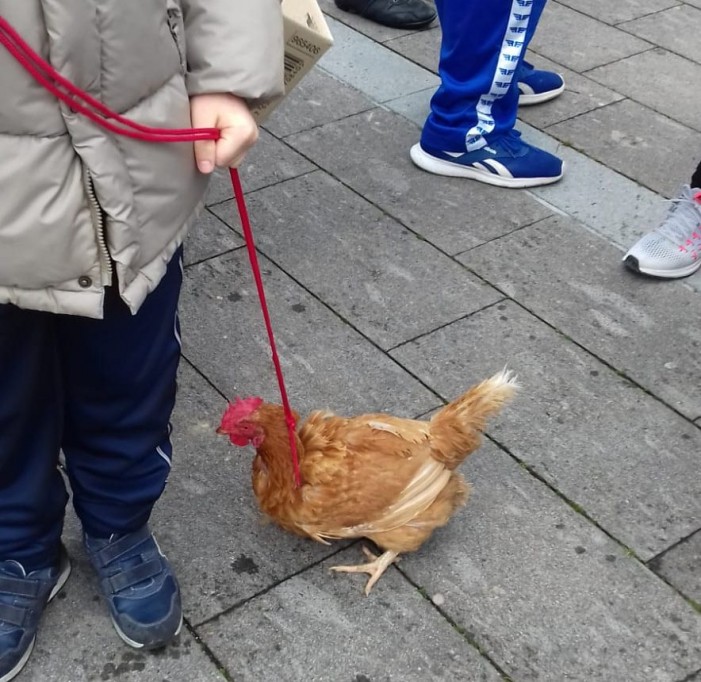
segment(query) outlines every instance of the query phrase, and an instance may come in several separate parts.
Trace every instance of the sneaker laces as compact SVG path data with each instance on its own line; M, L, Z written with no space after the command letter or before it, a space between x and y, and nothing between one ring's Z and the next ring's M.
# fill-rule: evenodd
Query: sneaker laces
M701 223L701 192L699 191L693 194L689 185L684 185L678 197L665 201L672 204L664 221L655 231L658 235L679 246L683 246L692 239L701 240L701 231L699 227Z

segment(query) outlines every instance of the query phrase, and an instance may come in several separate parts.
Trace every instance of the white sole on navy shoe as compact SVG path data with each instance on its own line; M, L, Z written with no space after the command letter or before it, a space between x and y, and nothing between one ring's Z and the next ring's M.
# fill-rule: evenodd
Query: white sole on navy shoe
M564 83L560 88L541 93L528 92L526 89L531 89L524 84L519 84L520 95L518 102L519 106L528 106L543 103L551 100L559 96L565 89L565 85Z
M148 647L142 643L137 642L126 635L119 626L115 619L111 615L111 621L115 630L120 638L129 646L136 649L145 649L149 650L162 648L168 644L168 643L153 645ZM175 639L180 633L184 622L184 618L181 614L180 622L174 634L172 635L172 639Z
M525 188L545 185L555 183L563 177L565 167L563 162L561 173L557 176L545 177L534 177L514 178L503 165L495 161L482 162L483 168L468 166L439 159L426 153L418 142L410 149L410 156L415 165L429 172L440 175L473 179L491 185L507 188ZM488 167L492 168L496 172L491 172Z

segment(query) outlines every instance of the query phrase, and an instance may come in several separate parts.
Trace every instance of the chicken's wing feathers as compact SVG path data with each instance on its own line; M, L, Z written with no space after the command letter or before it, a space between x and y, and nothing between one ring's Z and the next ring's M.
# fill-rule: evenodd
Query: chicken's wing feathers
M426 458L412 480L393 503L387 507L380 516L365 523L342 528L320 530L316 527L303 527L303 530L316 539L322 538L335 539L361 537L376 533L388 532L405 525L428 508L447 484L451 476L451 472L442 464L430 458Z

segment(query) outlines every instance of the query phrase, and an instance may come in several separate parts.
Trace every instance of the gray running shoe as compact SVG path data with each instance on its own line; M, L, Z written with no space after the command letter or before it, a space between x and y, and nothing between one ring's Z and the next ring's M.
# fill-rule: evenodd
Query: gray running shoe
M659 227L642 237L623 257L624 264L632 270L649 276L663 278L679 278L689 276L701 268L701 189L684 185L676 199L671 200L672 204L665 219Z

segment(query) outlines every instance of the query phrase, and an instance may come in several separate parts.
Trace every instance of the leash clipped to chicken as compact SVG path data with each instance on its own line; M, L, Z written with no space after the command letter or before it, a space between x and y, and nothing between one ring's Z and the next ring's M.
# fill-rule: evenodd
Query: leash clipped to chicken
M228 436L235 446L251 445L257 450L252 467L253 488L261 510L285 530L328 544L328 540L366 537L384 550L379 557L364 549L371 562L355 566L335 566L332 570L343 572L364 572L371 575L364 590L366 594L401 553L415 551L467 501L469 486L455 468L479 447L487 418L494 416L517 389L516 379L511 372L505 370L473 387L425 421L399 418L384 414L369 414L348 418L321 411L314 412L299 427L295 438L301 471L301 487L294 483L291 455L283 408L256 398L239 399L228 406L217 432Z

